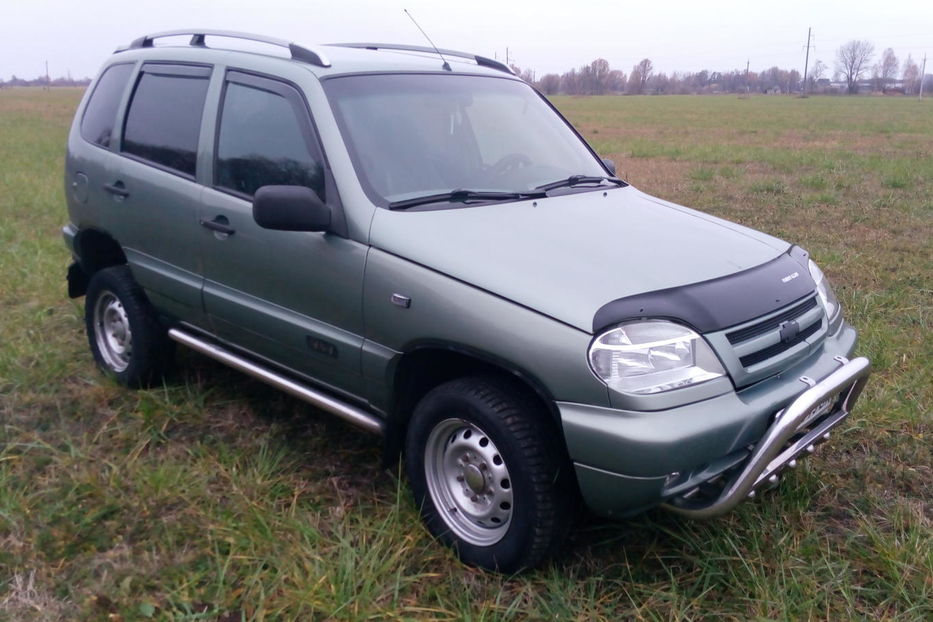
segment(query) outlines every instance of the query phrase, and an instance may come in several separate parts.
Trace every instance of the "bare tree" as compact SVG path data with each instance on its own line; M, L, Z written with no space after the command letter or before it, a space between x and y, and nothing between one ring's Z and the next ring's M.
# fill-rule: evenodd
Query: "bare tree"
M605 93L608 89L608 78L611 71L611 68L609 64L605 59L600 58L595 60L591 63L591 68L593 69L594 79L597 85L599 94Z
M604 59L598 58L589 65L582 68L582 72L586 79L586 86L588 94L599 95L604 94L607 89L607 80L611 69L609 63Z
M868 40L853 40L838 48L836 56L836 62L837 70L847 83L848 94L858 94L858 83L867 67L874 52L874 46Z
M881 62L875 63L872 67L872 71L870 80L872 92L883 92L884 88L883 83L881 76Z
M641 94L645 93L647 85L653 69L653 64L650 59L644 58L639 63L634 66L629 78L628 84L630 93Z
M537 82L537 88L546 95L552 95L557 94L560 90L561 77L558 74L550 73L545 75Z
M909 55L903 66L902 80L906 94L914 94L917 90L919 86L919 68L910 55Z
M561 75L561 92L572 95L580 93L580 85L581 81L577 71L575 68L571 68L570 70Z
M620 70L611 70L607 77L607 90L611 93L622 93L625 89L627 81L625 73Z
M807 80L808 84L807 86L809 91L814 91L818 83L825 75L828 68L826 64L821 60L816 60L816 61L811 68L808 74Z
M651 60L647 58L640 60L638 66L641 83L641 92L645 92L645 88L652 73L653 69L653 64Z
M886 48L883 53L879 69L879 76L881 80L882 88L882 92L886 91L888 85L897 78L899 63L892 48Z
M522 69L514 63L510 63L509 67L514 74L524 81L530 84L535 84L535 77L534 70L530 69Z

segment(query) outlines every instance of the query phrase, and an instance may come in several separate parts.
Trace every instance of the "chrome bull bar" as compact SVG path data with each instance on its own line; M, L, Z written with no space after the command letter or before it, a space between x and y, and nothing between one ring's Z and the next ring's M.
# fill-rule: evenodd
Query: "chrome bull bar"
M835 357L842 366L818 383L806 377L799 379L811 387L806 390L776 416L775 420L756 445L751 455L738 475L728 480L721 492L715 499L696 500L689 498L690 493L673 498L661 505L666 509L693 518L711 518L728 512L746 498L753 497L757 489L777 484L777 474L785 468L794 468L797 458L813 452L816 444L829 439L830 431L845 420L867 381L870 371L870 361L862 356L849 361L843 357ZM828 399L832 408L827 415L818 411L825 406ZM811 420L818 420L812 428L806 429ZM807 430L800 438L790 441L803 430Z

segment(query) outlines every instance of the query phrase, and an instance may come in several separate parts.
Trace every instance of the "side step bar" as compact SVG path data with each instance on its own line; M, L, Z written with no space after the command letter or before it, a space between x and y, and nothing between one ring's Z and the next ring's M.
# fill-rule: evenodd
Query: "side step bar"
M384 433L384 422L379 418L363 410L322 392L288 378L267 368L263 367L224 348L193 336L173 327L168 333L170 338L194 350L284 391L329 413L333 414L356 426L373 433L381 435Z

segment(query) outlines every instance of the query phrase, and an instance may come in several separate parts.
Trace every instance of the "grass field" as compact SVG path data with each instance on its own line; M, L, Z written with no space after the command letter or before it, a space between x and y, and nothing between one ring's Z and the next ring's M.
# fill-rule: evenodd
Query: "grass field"
M84 338L82 302L66 299L64 276L69 259L59 235L66 218L62 193L62 162L67 129L80 91L2 90L0 99L0 620L101 620L458 619L473 620L772 619L933 619L933 425L933 336L929 330L933 284L933 102L883 98L653 97L556 98L557 105L604 156L615 158L620 173L644 190L798 242L809 249L835 284L848 318L861 332L860 352L872 358L876 372L847 427L783 482L779 490L712 522L691 522L656 511L622 524L590 520L579 527L560 558L541 570L510 578L466 568L428 538L398 474L379 470L379 441L190 352L179 352L179 370L162 389L138 392L122 390L96 372Z

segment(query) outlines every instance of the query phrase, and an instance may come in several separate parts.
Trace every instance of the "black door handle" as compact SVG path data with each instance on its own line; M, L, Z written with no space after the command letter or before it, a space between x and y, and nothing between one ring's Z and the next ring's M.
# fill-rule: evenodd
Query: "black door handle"
M213 231L227 235L231 235L235 233L235 228L230 226L229 226L227 218L223 216L218 216L213 220L208 220L201 218L199 221L200 225Z
M118 181L112 184L104 184L104 189L111 194L120 197L127 197L130 193L126 190L124 185L122 181Z

